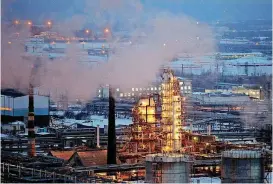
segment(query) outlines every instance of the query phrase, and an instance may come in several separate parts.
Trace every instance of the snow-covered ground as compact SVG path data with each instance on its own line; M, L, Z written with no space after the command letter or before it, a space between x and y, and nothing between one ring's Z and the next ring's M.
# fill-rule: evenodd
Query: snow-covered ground
M217 177L209 178L211 177L200 177L196 178L191 178L191 183L221 183L221 179Z
M214 55L213 54L197 58L187 57L181 57L179 58L175 61L169 63L168 66L179 71L181 71L182 65L182 63L184 68L185 66L184 72L187 73L200 74L207 71L212 70L210 71L215 71L216 64L216 60ZM218 61L217 60L218 64L219 71L221 71L226 75L245 75L246 70L244 66L231 66L234 65L243 65L247 63L250 64L272 64L272 60L268 60L267 57L263 57L261 53L252 53L247 55L246 55L239 58L235 58L230 60L222 60ZM267 73L265 74L271 74L272 72L272 66L258 66L254 67L248 67L248 75L257 74L255 75ZM242 55L242 53L221 53L221 55Z
M69 126L73 124L77 123L88 126L95 126L99 125L101 127L105 127L103 126L108 125L108 121L107 117L105 120L104 116L93 115L87 120L82 120L68 119L58 120L54 122L57 123L67 125ZM119 125L127 125L132 124L132 120L131 118L127 119L124 119L116 118L116 126Z

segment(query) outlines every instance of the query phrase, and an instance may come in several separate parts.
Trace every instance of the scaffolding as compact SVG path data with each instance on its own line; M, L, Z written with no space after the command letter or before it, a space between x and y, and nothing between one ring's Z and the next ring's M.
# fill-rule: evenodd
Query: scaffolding
M159 125L160 121L160 112L158 108L159 104L159 95L154 94L149 96L143 97L139 100L138 104L133 108L133 124L131 128L130 135L130 139L129 143L124 146L127 146L126 150L130 153L136 153L134 154L136 155L133 154L132 157L136 156L137 158L138 153L151 153L158 152L161 146L157 144L158 137L157 136L160 130L161 130Z
M178 78L174 77L172 70L165 69L162 74L161 94L153 94L146 96L142 96L137 103L133 109L132 114L133 118L133 122L130 133L129 137L129 141L125 144L123 148L120 152L120 157L128 158L128 154L132 158L137 159L142 156L153 153L170 152L181 152L182 139L181 139L183 130L184 122L184 117L183 98L180 93L179 84ZM136 162L137 160L132 161Z

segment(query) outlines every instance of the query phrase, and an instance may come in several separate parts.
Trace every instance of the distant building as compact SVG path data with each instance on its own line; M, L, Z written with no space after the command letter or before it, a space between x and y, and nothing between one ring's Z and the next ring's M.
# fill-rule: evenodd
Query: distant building
M216 89L205 89L205 93L222 93L239 94L243 94L255 99L262 100L264 98L262 94L261 93L261 89L259 87L255 86L253 87L247 86L241 85L243 86L239 86L229 85L231 86L226 86L222 88Z
M137 86L139 87L133 87L129 89L116 88L115 91L115 96L120 99L135 99L143 95L149 95L155 93L160 93L161 91L161 87L159 83L155 83L148 86L144 87ZM182 95L191 95L192 93L192 81L188 79L178 77L179 82L180 86L180 91ZM97 96L98 94L98 98L108 98L109 96L109 88L106 86L99 88L98 91Z

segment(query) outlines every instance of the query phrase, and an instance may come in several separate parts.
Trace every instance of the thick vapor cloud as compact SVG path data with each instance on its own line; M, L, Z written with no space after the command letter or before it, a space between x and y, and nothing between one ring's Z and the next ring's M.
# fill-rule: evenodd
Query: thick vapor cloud
M168 62L179 53L187 53L195 57L199 57L208 53L214 52L215 46L213 34L210 28L204 24L196 24L197 21L184 15L174 15L167 13L160 13L155 15L144 21L139 19L143 15L142 4L138 1L131 1L120 0L110 1L103 0L98 4L93 1L87 1L85 15L78 15L66 21L57 28L60 33L66 35L71 36L74 30L79 29L86 24L91 22L96 23L98 27L105 27L105 25L111 25L117 22L124 22L133 27L134 31L129 33L132 35L131 44L126 44L118 42L119 38L115 38L110 44L116 50L110 57L108 63L102 63L96 66L88 67L80 62L83 58L87 58L87 52L82 50L78 43L71 43L66 50L66 57L51 61L46 58L42 58L42 63L36 74L39 82L40 90L48 91L48 88L55 99L61 93L67 94L70 99L78 99L89 100L95 95L96 91L100 84L108 84L125 88L130 88L136 86L146 86L150 82L154 81L160 67ZM35 62L35 59L25 61L20 57L23 52L23 47L18 40L14 50L9 49L10 44L6 44L8 38L1 44L5 51L4 56L2 53L2 83L3 87L15 86L21 90L28 88L30 72L31 70L26 63ZM9 35L9 31L2 34Z

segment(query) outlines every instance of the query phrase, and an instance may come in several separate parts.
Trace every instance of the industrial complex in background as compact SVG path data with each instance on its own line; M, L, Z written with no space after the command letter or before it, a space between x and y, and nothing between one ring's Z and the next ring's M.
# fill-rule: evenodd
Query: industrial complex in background
M88 183L111 182L188 183L270 183L272 178L272 71L271 44L261 39L222 38L218 44L219 52L204 57L202 61L195 62L191 56L182 54L171 61L159 71L158 78L152 83L142 86L133 86L125 88L103 84L96 89L96 96L87 103L79 99L68 99L67 93L61 93L53 101L50 88L46 94L31 82L27 93L22 93L14 89L1 89L1 182L40 183ZM65 56L67 44L75 43L84 53L83 64L97 65L108 60L114 50L109 37L115 37L114 31L107 28L96 34L87 28L75 33L74 37L65 37L51 30L51 22L45 27L32 25L32 37L25 41L25 51L22 57L47 57L52 60ZM135 44L128 38L120 41L124 44ZM8 44L14 44L16 37Z

